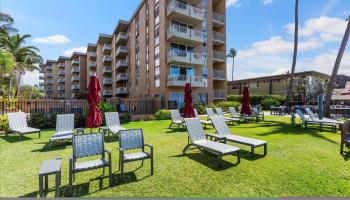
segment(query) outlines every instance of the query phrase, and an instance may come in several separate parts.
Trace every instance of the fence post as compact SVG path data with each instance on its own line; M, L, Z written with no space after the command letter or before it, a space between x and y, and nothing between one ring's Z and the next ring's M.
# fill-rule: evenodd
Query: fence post
M37 113L37 101L35 101L34 106L34 113Z
M1 106L2 110L1 108L2 114L3 116L5 113L5 108L4 101L1 102Z

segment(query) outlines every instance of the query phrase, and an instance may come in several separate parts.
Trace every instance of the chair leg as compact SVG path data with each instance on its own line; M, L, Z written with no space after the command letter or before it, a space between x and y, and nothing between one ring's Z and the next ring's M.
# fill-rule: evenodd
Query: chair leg
M255 155L255 151L254 153L255 149L254 146L251 146L251 158L253 159Z
M222 155L221 156L220 154L218 158L219 160L218 163L219 161L218 165L219 163L219 168L222 168L223 166L223 162Z
M240 151L237 151L237 163L238 165L241 161L241 155Z
M122 160L121 162L121 174L123 177L124 173L124 164Z
M343 152L344 144L345 143L341 142L340 147L340 154L343 155Z
M70 168L69 170L69 194L72 195L72 181L73 183L72 178L72 172Z
M109 186L112 186L113 181L112 180L112 161L109 161Z
M103 167L103 177L105 174L105 167Z
M264 144L264 156L268 155L267 154L267 144Z
M170 125L169 124L169 129L172 127L173 123L172 121Z
M41 132L39 130L39 138L41 138Z
M155 174L154 173L154 163L153 156L152 154L151 161L151 175Z
M186 150L192 145L190 144L188 144L188 146L187 144L183 150L183 154L185 154Z

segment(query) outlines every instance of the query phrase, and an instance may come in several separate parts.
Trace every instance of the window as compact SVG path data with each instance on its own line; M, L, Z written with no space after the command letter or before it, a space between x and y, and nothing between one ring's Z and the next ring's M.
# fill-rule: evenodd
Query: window
M205 65L203 68L203 77L208 78L208 69Z
M171 93L170 94L170 99L172 105L174 105L170 107L174 107L171 109L182 109L184 106L184 93L182 92L173 92Z

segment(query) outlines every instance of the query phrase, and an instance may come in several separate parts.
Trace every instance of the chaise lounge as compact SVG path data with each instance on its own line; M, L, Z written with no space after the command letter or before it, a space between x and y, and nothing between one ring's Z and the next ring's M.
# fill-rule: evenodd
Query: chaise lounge
M39 129L28 127L25 113L23 112L19 112L15 113L7 113L10 132L11 133L18 133L20 137L20 141L22 141L23 135L28 134L38 133L39 135L39 139L41 136L41 134Z
M315 120L310 120L306 119L305 115L302 113L300 109L296 109L295 111L297 115L301 118L302 122L301 126L303 124L305 128L306 129L307 129L309 124L319 125L321 131L323 127L324 126L330 126L333 132L337 132L336 131L337 124L332 122L321 121L317 120L313 121Z
M60 114L62 115L57 115L56 122L56 131L53 136L49 139L49 148L50 150L53 142L68 140L68 141L73 139L72 138L74 133L74 114Z
M185 128L185 124L183 119L180 114L179 110L170 110L171 118L172 121L170 125L169 126L169 130L173 125L177 125L178 128Z

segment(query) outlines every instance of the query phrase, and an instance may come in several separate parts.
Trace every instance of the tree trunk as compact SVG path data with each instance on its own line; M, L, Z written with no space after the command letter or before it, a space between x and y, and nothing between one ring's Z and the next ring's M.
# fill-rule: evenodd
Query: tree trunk
M295 0L295 22L294 41L294 47L293 60L291 72L289 76L289 82L287 90L287 98L285 104L286 106L290 106L291 104L293 88L294 76L296 65L297 59L298 41L298 10L299 0Z
M346 48L350 33L350 20L348 20L348 22L346 30L340 47L336 60L330 80L328 85L326 94L325 98L324 113L325 117L330 117L330 112L331 100L334 87L336 79L342 58L344 54Z
M234 61L235 57L233 55L232 60L232 80L233 82L234 72Z

